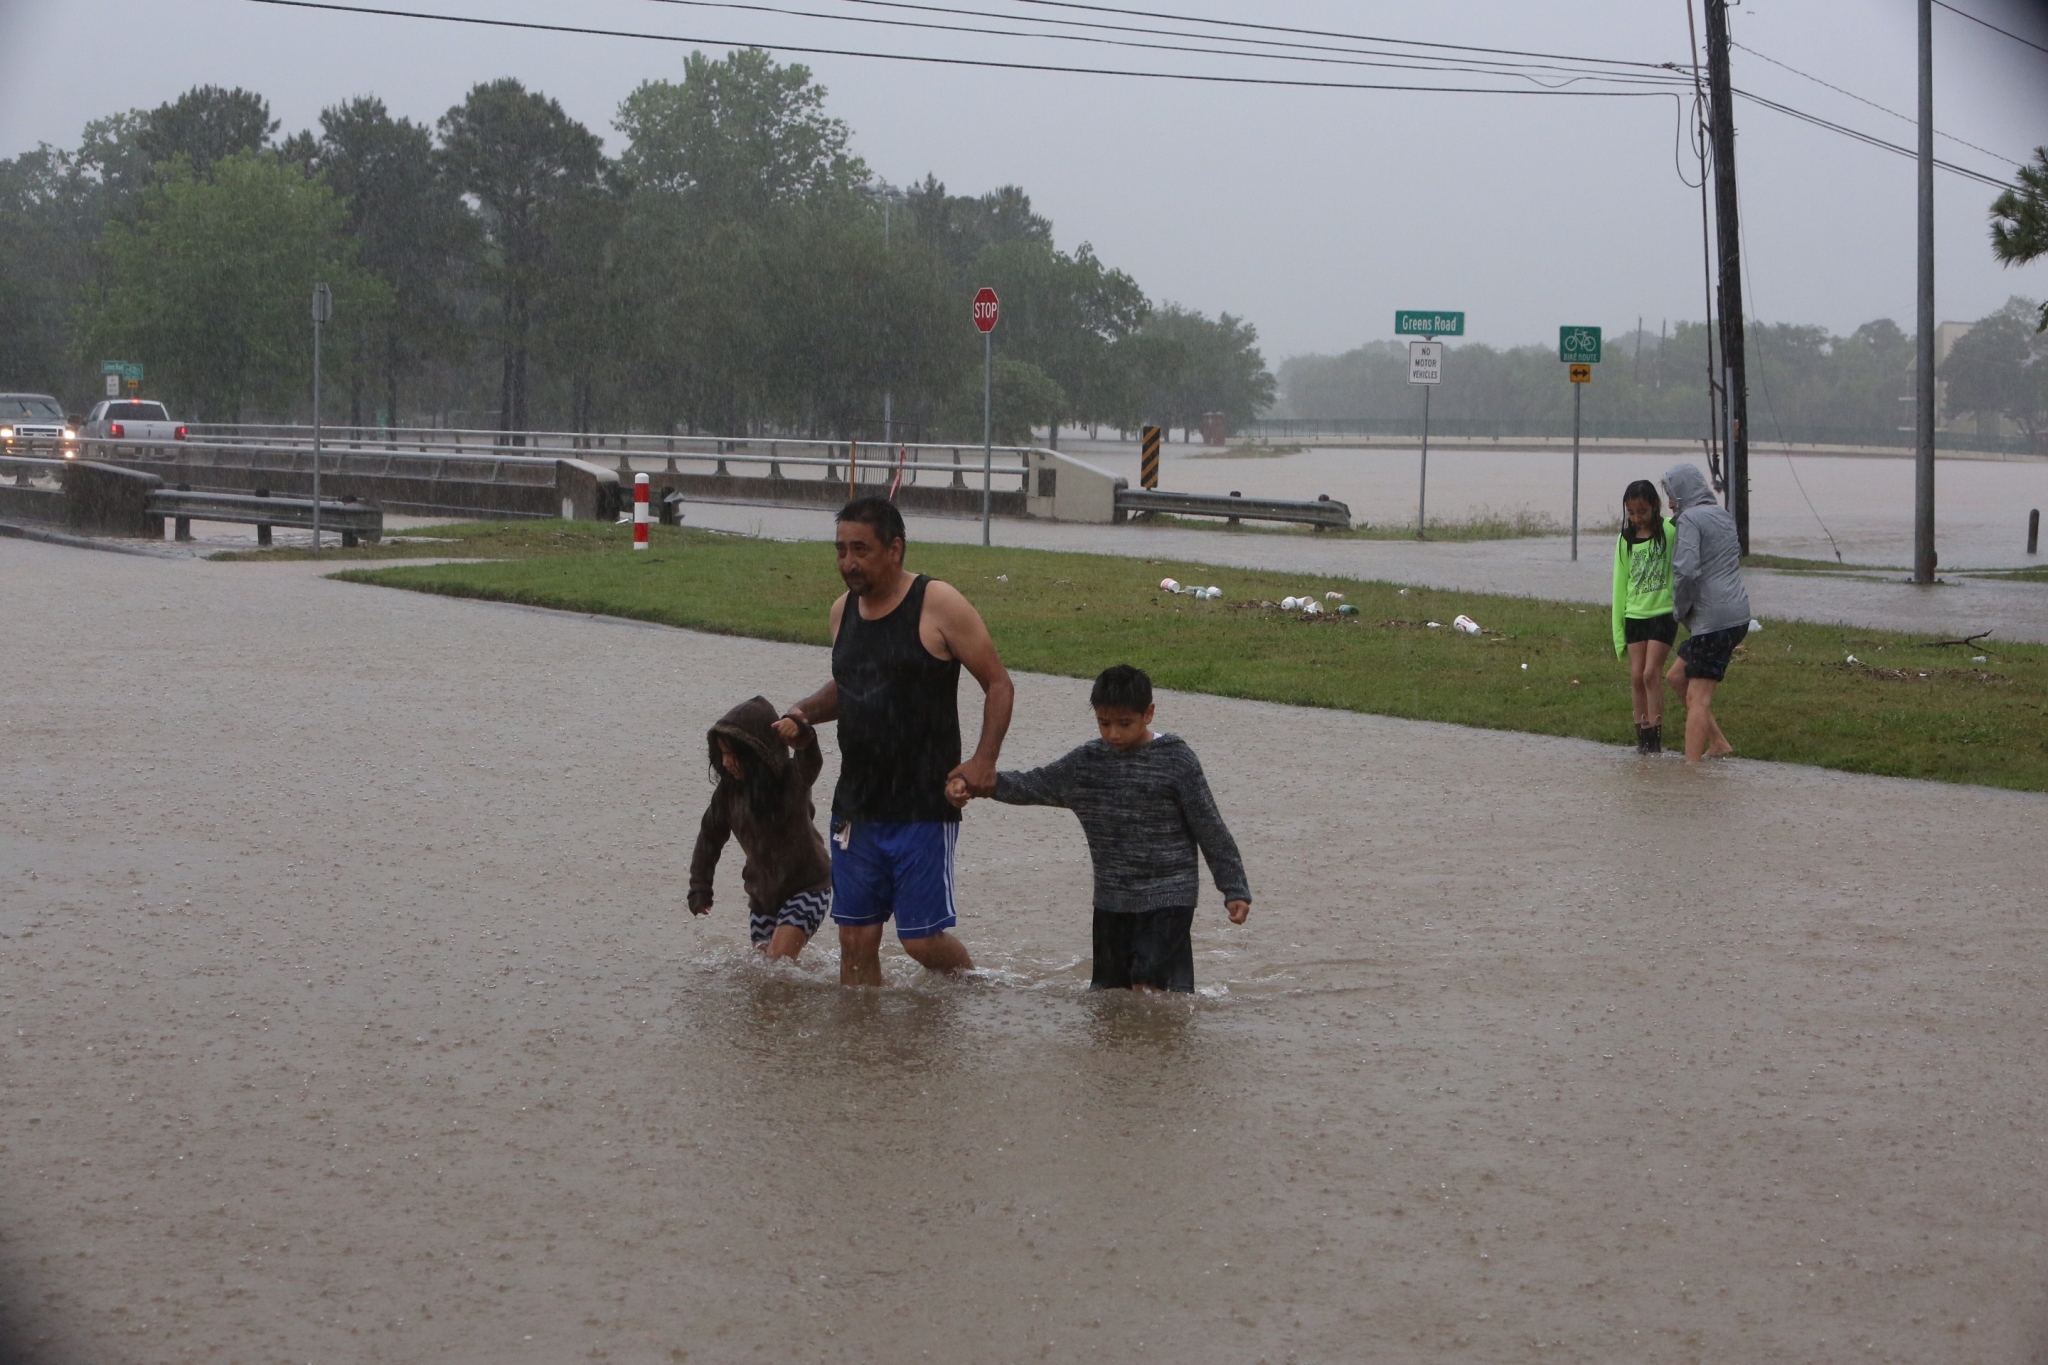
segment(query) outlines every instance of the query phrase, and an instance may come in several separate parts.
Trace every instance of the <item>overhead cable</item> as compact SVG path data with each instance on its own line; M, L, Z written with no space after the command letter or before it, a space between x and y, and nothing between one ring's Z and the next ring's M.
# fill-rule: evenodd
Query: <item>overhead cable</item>
M2048 46L2034 42L1955 6L1943 0L1931 0L1934 5L2030 48L2048 55Z
M1675 80L1661 71L1615 73L1552 63L1473 62L1470 58L1439 58L1424 54L1388 53L1324 44L1290 44L1137 27L1086 24L1057 20L1024 20L1163 37L1183 37L1206 43L1259 43L1298 50L1248 52L1239 47L1198 46L1076 33L994 28L925 20L838 13L751 0L646 0L651 3L690 8L720 9L893 28L1048 41L1268 61L1363 67L1523 79L1540 83L1552 77L1562 84L1591 80L1614 83L1668 86ZM884 0L841 0L848 3L1016 22L1011 16Z
M1891 109L1731 39L1730 45L1764 61L1839 94L1903 121L1917 124L1917 118ZM2014 165L2024 164L2022 159L2014 159L1936 129L1937 136Z
M1431 85L1408 82L1352 82L1169 71L1106 68L840 48L717 37L680 35L432 12L322 0L246 0L275 7L422 20L491 28L731 48L756 48L809 56L838 56L956 67L1264 87L1580 98L1657 98L1669 92L1649 89L1581 90L1540 86Z

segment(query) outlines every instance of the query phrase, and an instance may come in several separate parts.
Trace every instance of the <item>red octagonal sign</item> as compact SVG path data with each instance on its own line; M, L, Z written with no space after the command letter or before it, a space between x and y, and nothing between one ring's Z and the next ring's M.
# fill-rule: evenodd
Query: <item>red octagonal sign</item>
M975 325L979 331L985 334L993 331L997 324L999 313L999 302L997 294L992 288L984 287L978 291L973 301L973 316Z

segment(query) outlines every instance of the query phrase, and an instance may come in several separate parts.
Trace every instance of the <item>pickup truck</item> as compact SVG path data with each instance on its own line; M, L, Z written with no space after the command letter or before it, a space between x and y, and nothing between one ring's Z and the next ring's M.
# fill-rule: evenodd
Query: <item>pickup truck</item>
M172 420L162 403L148 400L117 399L101 401L88 415L83 434L87 439L120 444L148 445L187 440L188 428Z
M30 393L0 393L0 454L73 459L78 457L77 428L66 416L62 407L53 396Z

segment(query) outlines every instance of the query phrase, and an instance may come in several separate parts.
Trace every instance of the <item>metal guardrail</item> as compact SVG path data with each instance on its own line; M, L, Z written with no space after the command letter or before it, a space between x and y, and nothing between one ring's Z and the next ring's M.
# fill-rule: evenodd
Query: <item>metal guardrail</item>
M981 447L967 444L895 442L888 445L806 438L753 438L545 432L508 433L475 429L322 427L322 471L329 470L328 459L419 456L507 464L575 459L613 468L626 479L637 473L697 473L733 476L735 468L765 470L765 478L790 478L784 470L817 470L825 480L839 479L849 466L864 471L886 469L893 479L900 455L906 483L917 486L936 474L953 487L979 487ZM185 447L289 453L311 452L311 426L191 424ZM994 446L991 476L995 487L1024 489L1029 482L1032 447ZM90 441L97 446L124 445L101 438ZM176 447L160 446L153 449L177 455Z
M1253 498L1230 495L1197 494L1126 488L1116 491L1116 505L1119 513L1147 512L1226 518L1232 525L1242 520L1272 521L1312 525L1317 529L1351 529L1349 505L1324 497L1311 501Z
M259 544L268 545L272 526L312 529L315 505L312 499L235 494L222 492L157 489L148 496L149 514L173 518L175 540L190 541L190 521L199 520L256 525ZM318 505L321 528L340 533L344 547L353 548L361 536L375 542L382 538L383 511L369 504L320 500Z

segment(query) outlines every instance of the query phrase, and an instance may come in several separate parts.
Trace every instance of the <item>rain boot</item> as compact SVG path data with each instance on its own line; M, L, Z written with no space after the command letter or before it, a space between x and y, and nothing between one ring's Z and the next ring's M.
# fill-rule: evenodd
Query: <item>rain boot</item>
M1640 722L1636 722L1635 727L1637 737L1636 750L1637 754L1645 754L1649 752L1649 727Z
M1661 723L1643 727L1643 752L1650 754L1658 754L1662 752L1662 727Z

